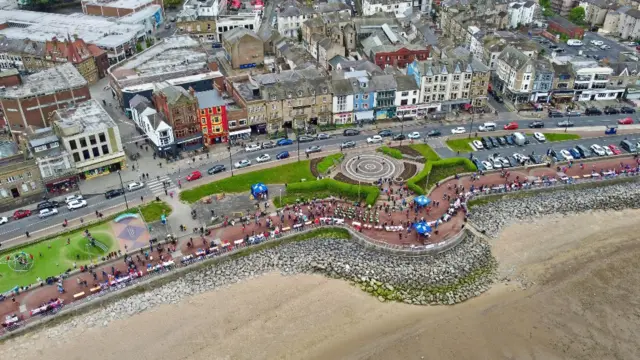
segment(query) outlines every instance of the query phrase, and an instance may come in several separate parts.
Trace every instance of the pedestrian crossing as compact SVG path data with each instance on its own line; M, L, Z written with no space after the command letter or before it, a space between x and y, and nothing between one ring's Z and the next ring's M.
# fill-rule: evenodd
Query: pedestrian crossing
M152 193L157 196L165 195L165 186L168 192L172 191L176 192L177 186L167 175L159 177L161 178L156 178L147 181L147 186ZM162 184L167 184L165 185Z

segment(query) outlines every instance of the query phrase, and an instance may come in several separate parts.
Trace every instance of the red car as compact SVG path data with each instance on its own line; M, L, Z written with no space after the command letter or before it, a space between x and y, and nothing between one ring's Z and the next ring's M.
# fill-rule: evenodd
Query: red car
M31 215L31 211L29 210L16 210L13 215L13 219L16 220L21 219L27 217Z
M625 125L629 125L634 123L633 119L630 117L626 117L628 118L620 119L618 120L618 124Z
M615 145L614 146L613 144L608 146L611 151L612 151L614 155L618 155L621 154L621 150Z
M511 122L511 123L504 125L504 130L516 130L520 127L519 126L517 122Z
M193 181L198 179L202 177L202 174L198 171L194 171L186 177L186 180L189 181Z

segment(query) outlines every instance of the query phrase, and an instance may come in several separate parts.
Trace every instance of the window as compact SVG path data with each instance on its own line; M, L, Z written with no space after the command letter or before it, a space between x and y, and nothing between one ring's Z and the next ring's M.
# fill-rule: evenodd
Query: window
M106 142L106 137L105 133L101 133L100 135L99 133L99 141L102 142Z
M216 133L220 133L222 132L222 128L220 126L216 126L214 130Z
M453 75L453 81L458 81L460 80L460 76L458 75Z
M201 109L200 113L202 114L200 115L206 115L206 110L205 109Z
M237 122L234 120L230 121L229 122L229 127L235 127L237 126Z
M77 149L77 145L75 140L71 140L70 139L69 144L71 150L75 150Z
M239 125L241 126L246 125L247 122L246 119L241 119L243 120L239 120Z
M83 156L84 160L89 160L91 157L89 151L90 150L83 150Z
M204 134L208 134L208 129L205 127L202 128L202 133Z
M100 152L98 147L94 147L93 149L92 147L92 152L94 157L98 157L100 156Z
M78 152L74 152L73 154L73 158L75 162L80 162L81 160Z
M102 145L102 151L103 155L105 155L109 154L109 150L108 145Z
M82 139L79 139L81 149L82 148L87 147L87 143L85 138L81 138Z
M206 118L202 117L204 118L201 118L201 123L202 125L206 125L207 121L206 123Z
M409 95L409 93L405 91L406 92L402 92L401 95L401 96L405 97Z
M96 143L96 139L95 135L91 135L90 134L89 139L91 145L95 145L97 142Z

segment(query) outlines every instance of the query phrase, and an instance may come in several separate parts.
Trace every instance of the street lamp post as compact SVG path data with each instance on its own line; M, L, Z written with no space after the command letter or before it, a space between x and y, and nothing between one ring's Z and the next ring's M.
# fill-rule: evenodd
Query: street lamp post
M568 130L570 119L570 115L571 114L567 113L567 119L565 123L565 134Z
M228 147L229 155L230 167L231 175L233 178L233 165L231 151L231 147L230 144Z
M476 113L473 113L471 119L470 127L469 130L469 134L468 138L471 138L471 135L473 131L473 125L475 114Z
M279 205L282 206L282 202L280 201L282 201L281 196L282 198L282 188L280 188L279 191Z
M300 145L299 136L300 130L298 126L296 126L296 138L297 146L298 162L300 161Z
M404 117L405 113L403 111L402 116L400 122L401 120L401 131L400 144L398 145L402 146L402 139L404 135L403 136L404 122Z
M127 198L126 197L126 193L124 188L123 181L121 175L121 171L119 170L116 172L118 173L121 184L121 189L122 189L125 201L127 211L129 209L128 204Z

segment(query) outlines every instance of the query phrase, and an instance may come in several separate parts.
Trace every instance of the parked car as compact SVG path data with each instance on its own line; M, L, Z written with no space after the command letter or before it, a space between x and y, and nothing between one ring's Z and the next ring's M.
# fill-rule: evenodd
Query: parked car
M582 145L577 145L575 148L580 154L582 158L589 158L592 156L592 152L586 146Z
M494 137L488 137L488 139L491 143L493 147L498 147L499 145L499 144L496 138Z
M267 141L262 143L262 149L268 149L273 148L278 145L277 144L275 141Z
M58 215L58 210L54 208L50 209L46 208L48 209L44 209L40 210L38 217L40 218L44 218L56 215L57 213Z
M637 149L635 145L630 141L628 140L622 140L620 143L620 147L628 152L633 153L637 151Z
M317 134L316 138L319 140L323 140L330 139L331 136L329 134L323 133L319 133L321 134Z
M256 158L256 162L259 163L267 162L271 160L271 158L269 154L262 154Z
M535 132L533 135L533 136L536 140L540 142L545 142L546 140L546 136L545 138L544 134L543 134L539 132Z
M544 126L544 122L540 121L534 121L529 124L529 128L543 128Z
M498 157L498 159L501 163L503 168L507 168L511 167L509 160L503 157Z
M618 124L623 125L630 125L634 123L633 119L630 117L625 117L627 118L619 119L617 122Z
M71 195L66 197L65 199L65 203L68 203L72 201L78 200L82 200L83 198L84 197L80 194L74 194L76 195Z
M382 137L389 137L393 135L393 132L389 129L383 129L378 132L378 135Z
M242 159L244 160L237 161L234 165L234 167L238 169L239 168L243 168L251 165L251 161L246 159Z
M603 147L606 156L610 156L614 155L613 151L607 146L606 145L604 146Z
M16 210L13 215L13 219L16 220L21 219L27 217L31 215L31 210L25 210L19 209L21 210Z
M293 140L286 138L285 139L281 139L276 142L277 146L284 146L291 145L293 144Z
M403 134L398 134L394 135L392 139L395 141L405 140L406 138L407 137Z
M498 95L497 95L495 96L494 97L494 98L496 102L501 104L505 102L504 101L502 97Z
M208 169L207 173L210 175L217 174L217 173L224 172L226 169L225 165L219 164Z
M312 146L305 149L305 153L309 154L312 153L320 152L321 151L321 147L316 145L314 146Z
M610 106L606 106L604 109L603 113L609 115L614 114L618 114L621 112L618 109Z
M481 140L480 140L483 145L484 148L489 149L493 148L493 146L490 140L486 137L482 137Z
M124 194L124 193L123 189L119 188L117 189L113 189L106 192L105 193L105 197L106 199L110 199Z
M372 136L367 138L367 143L370 144L379 143L383 141L382 137L379 135L374 135Z
M603 114L602 110L599 109L595 107L590 107L585 110L585 114L588 115L601 115Z
M276 159L279 160L288 158L290 156L288 151L285 151L281 152L276 155Z
M132 191L134 191L142 188L146 185L142 182L132 182L128 184L127 185L127 190L131 192Z
M549 111L548 113L548 117L551 118L560 118L565 116L564 114L558 111Z
M8 217L3 217L5 216L1 217L0 218L0 225L4 224L9 222L9 221Z
M466 129L463 127L457 127L451 130L452 135L453 134L462 134L466 132Z
M246 152L253 152L257 151L261 149L261 146L258 144L250 144L246 146L245 149Z
M520 127L519 126L517 122L511 122L505 125L504 126L504 130L516 130Z
M435 129L430 131L427 134L428 137L434 137L441 136L442 134L440 130Z
M566 116L571 117L579 117L583 114L579 111L571 110L573 111L568 111L566 112Z
M493 164L488 161L482 161L482 163L483 167L487 170L493 170Z
M186 180L189 181L193 181L201 178L202 176L202 175L199 170L198 172L197 170L195 171L194 171L186 177Z
M345 129L343 132L343 136L355 136L360 134L360 131L356 129Z
M573 160L574 158L570 151L564 149L560 151L560 155L562 156L564 160Z
M541 155L533 154L535 155L531 155L530 159L532 163L536 164L540 164L543 163L543 157Z
M506 138L507 144L513 146L511 145L515 145L515 143L514 136L512 135L508 135L504 138Z
M87 204L86 200L76 200L68 203L67 206L68 210L70 211L82 208L83 207L87 206Z
M618 155L622 153L622 151L615 145L612 144L608 146L608 147L614 155Z
M37 209L40 210L48 208L57 208L61 205L56 201L52 200L49 200L42 202L37 205Z
M348 141L341 143L340 146L341 149L352 148L356 146L356 142L354 141Z
M484 147L481 141L479 140L473 140L472 144L473 144L474 147L478 150L480 150L484 148Z
M416 131L415 131L408 134L408 138L411 139L419 139L420 137L420 133Z
M579 151L578 151L574 148L570 148L569 151L573 158L576 159L580 159L582 157Z
M557 123L558 128L559 127L573 127L574 125L574 123L569 120L564 120Z
M314 141L316 139L313 136L303 135L298 138L298 142L303 143Z
M502 167L502 162L497 158L490 158L489 160L494 169L501 169Z
M627 106L624 106L620 108L620 112L626 114L630 114L635 113L635 109Z
M591 151L596 155L599 156L605 156L606 154L604 148L597 144L594 144L590 146Z

